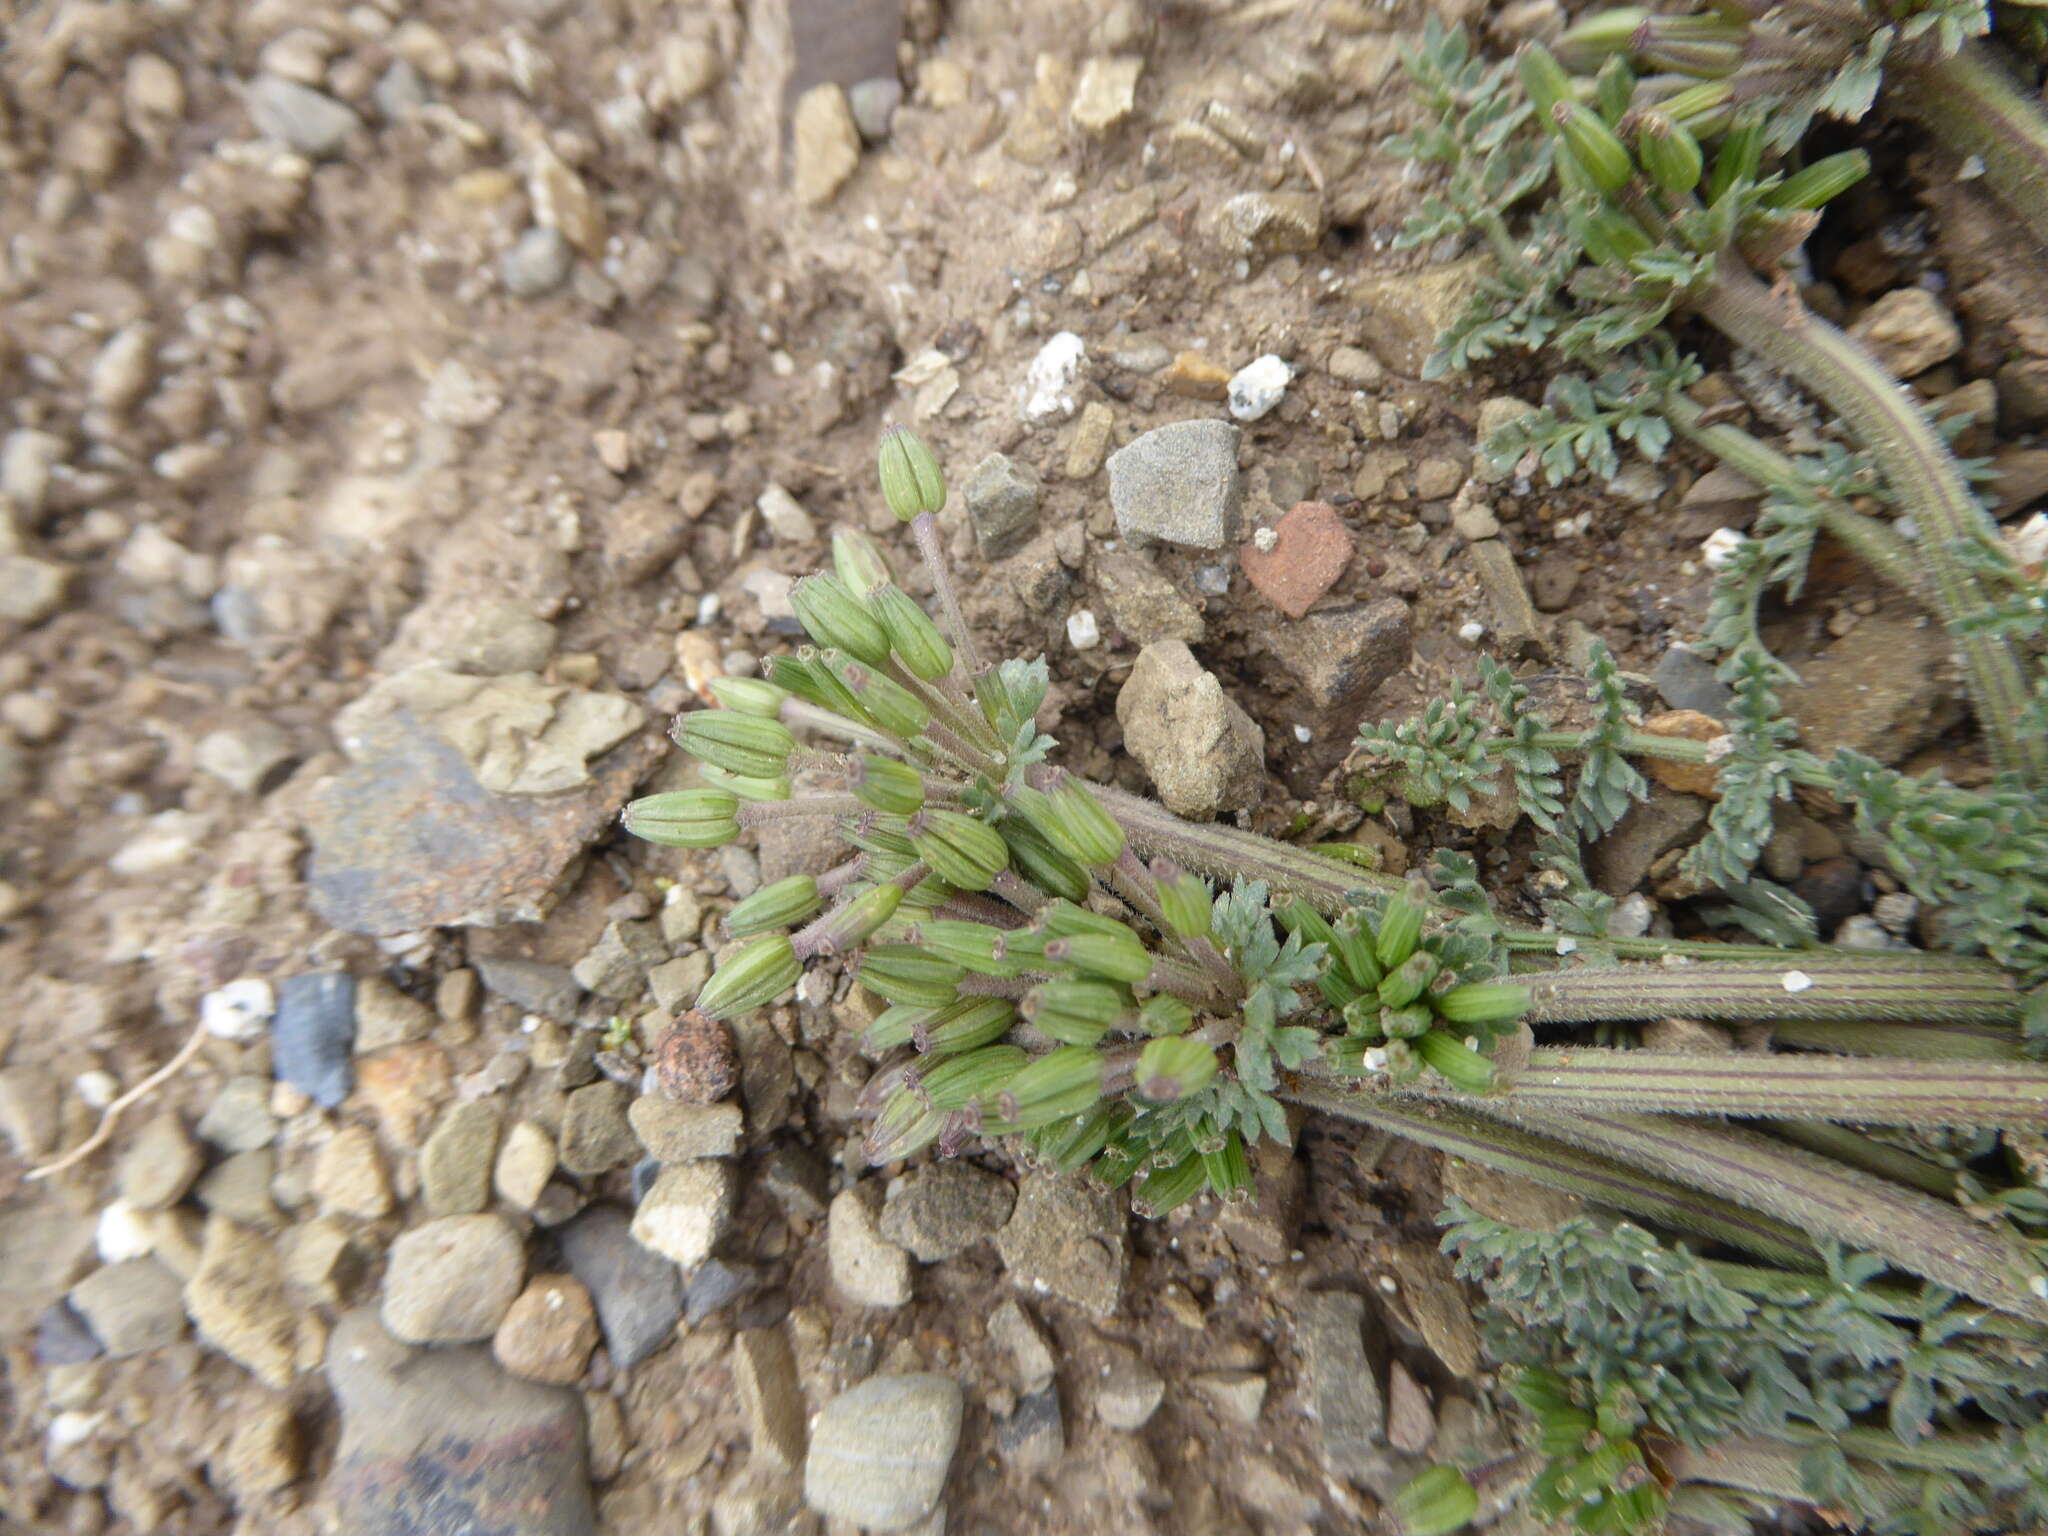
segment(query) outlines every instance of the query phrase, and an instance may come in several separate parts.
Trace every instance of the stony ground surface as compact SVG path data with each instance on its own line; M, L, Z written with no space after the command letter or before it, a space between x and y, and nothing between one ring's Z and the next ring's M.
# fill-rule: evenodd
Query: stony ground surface
M1341 0L959 0L953 5L698 3L0 4L0 997L0 1527L58 1533L838 1531L1293 1533L1372 1527L1380 1500L1430 1453L1505 1447L1468 1306L1430 1245L1436 1160L1316 1125L1266 1160L1253 1204L1141 1225L1117 1198L1031 1174L998 1151L913 1169L862 1166L847 985L832 974L728 1036L670 1032L710 969L726 905L817 855L784 839L693 856L626 843L612 823L625 798L674 774L659 727L719 673L748 674L795 632L786 595L841 523L893 536L870 481L877 428L915 423L954 471L948 530L985 648L1050 656L1068 763L1201 815L1361 841L1388 863L1489 829L1355 807L1343 765L1360 718L1404 715L1489 646L1537 669L1570 666L1597 635L1639 672L1642 704L1714 712L1726 697L1678 642L1699 619L1705 537L1754 515L1747 488L1674 461L1566 494L1474 473L1472 442L1542 379L1420 381L1429 336L1470 276L1447 252L1393 252L1410 185L1379 143L1402 119L1394 50L1424 12ZM1924 390L1978 407L2009 518L2047 490L2048 334L1966 185L1928 175L1939 223L1902 199L1903 173L1830 235L1810 298L1858 320ZM1925 622L1828 560L1776 643L1804 672L1807 735L1970 774L1942 644ZM1792 808L1766 862L1856 943L1899 943L1913 917L1831 826ZM1594 868L1634 923L1670 922L1668 868L1706 804L1672 788L1602 845ZM202 1022L198 1052L75 1165L33 1181ZM1503 44L1559 25L1555 0L1488 9L1448 0ZM1735 369L1714 382L1770 430L1798 430L1797 405ZM1486 843L1506 901L1522 899L1519 846Z

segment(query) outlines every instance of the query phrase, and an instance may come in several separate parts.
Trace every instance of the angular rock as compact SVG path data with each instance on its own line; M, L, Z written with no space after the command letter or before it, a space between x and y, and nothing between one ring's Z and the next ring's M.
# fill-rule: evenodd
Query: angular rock
M1237 540L1242 507L1242 484L1237 462L1239 428L1220 420L1189 420L1153 429L1111 455L1107 461L1112 507L1120 534L1134 542L1161 541L1194 548L1219 549Z
M1248 809L1257 803L1264 784L1264 732L1201 666L1182 641L1168 640L1145 646L1118 696L1116 709L1129 751L1143 763L1166 807L1181 817L1206 821L1225 809Z
M66 1298L110 1357L120 1358L141 1353L178 1340L187 1328L182 1286L177 1276L154 1258L141 1258L104 1266L73 1287Z
M950 1259L1000 1228L1009 1217L1015 1202L1015 1189L1007 1178L964 1162L931 1164L893 1187L880 1214L879 1232L886 1241L909 1251L919 1262L928 1264Z
M346 1125L337 1130L316 1154L310 1186L323 1214L338 1214L373 1221L389 1213L392 1206L391 1190L375 1135L366 1125Z
M1648 799L1632 807L1610 831L1593 844L1587 853L1587 870L1597 888L1613 896L1624 896L1643 883L1654 863L1667 852L1690 843L1704 827L1711 808L1708 801L1696 796L1678 793L1653 783Z
M1164 640L1176 640L1191 645L1202 642L1207 629L1202 614L1146 556L1134 550L1119 550L1096 555L1090 570L1111 622L1126 638L1142 647Z
M1509 545L1497 538L1485 538L1471 545L1468 552L1487 598L1498 647L1517 659L1538 659L1546 654L1540 621Z
M1266 645L1316 710L1347 710L1363 702L1388 679L1408 664L1412 643L1411 618L1407 603L1391 597L1351 606L1315 612L1294 623L1272 626L1265 634Z
M742 1115L737 1103L691 1104L644 1096L634 1101L628 1112L629 1123L650 1156L665 1164L732 1156L736 1153L742 1129Z
M522 1009L562 1023L574 1022L582 992L568 967L514 958L476 956L472 962L486 989Z
M1692 710L1717 718L1726 718L1726 712L1733 700L1733 690L1718 677L1714 664L1682 644L1673 644L1660 656L1650 676L1659 692L1674 709Z
M1490 256L1476 256L1419 271L1364 279L1353 286L1351 300L1371 350L1392 370L1409 378L1420 378L1439 336L1460 311L1493 261Z
M1124 1213L1113 1194L1079 1181L1044 1173L1029 1175L1020 1186L1015 1210L995 1241L1012 1283L1037 1293L1050 1294L1099 1318L1112 1316L1118 1308L1128 1268Z
M424 1039L431 1033L437 1021L433 1009L404 993L380 976L369 976L358 981L355 1002L356 1030L354 1050L360 1055Z
M683 1269L693 1269L706 1260L723 1235L731 1218L735 1179L730 1165L717 1159L677 1164L664 1168L637 1206L630 1230L634 1240Z
M1092 1398L1095 1415L1108 1429L1134 1431L1143 1427L1157 1410L1165 1395L1165 1382L1157 1371L1138 1355L1120 1352L1097 1377L1092 1386Z
M861 151L860 132L842 87L826 81L804 92L797 102L793 118L794 190L799 201L807 207L818 207L832 200L858 167Z
M489 1201L500 1126L498 1110L486 1101L451 1106L429 1136L420 1154L421 1191L428 1213L436 1217L483 1212Z
M1322 501L1298 502L1273 525L1271 543L1261 548L1262 537L1240 547L1239 560L1254 587L1291 619L1300 619L1335 583L1352 559L1354 549L1351 533L1334 507Z
M1403 1243L1390 1255L1392 1268L1400 1286L1400 1295L1425 1343L1454 1375L1467 1380L1479 1373L1482 1349L1467 1300L1449 1259L1432 1245Z
M1036 530L1041 480L1032 468L1000 453L991 453L977 465L962 488L962 498L981 553L985 558L998 559L1014 552L1030 539Z
M122 1199L139 1210L161 1210L177 1203L191 1187L202 1168L202 1154L176 1113L165 1113L146 1123L121 1159L115 1175Z
M614 1368L627 1369L637 1364L668 1340L684 1310L684 1285L676 1265L634 1241L629 1218L617 1207L605 1205L588 1209L560 1228L561 1251L572 1272L590 1291Z
M580 1177L594 1177L638 1158L641 1147L627 1120L628 1090L607 1080L579 1088L569 1095L564 1108L559 1144L560 1165L564 1170Z
M828 1215L828 1255L834 1283L843 1296L860 1306L895 1308L906 1304L912 1296L912 1268L908 1253L882 1237L877 1227L871 1187L856 1186L840 1192L832 1201Z
M1390 1364L1387 1406L1387 1439L1396 1449L1414 1454L1425 1452L1436 1434L1436 1422L1426 1393L1398 1360Z
M1824 759L1843 746L1895 765L1941 736L1961 716L1962 694L1953 681L1952 639L1937 621L1906 611L1868 616L1817 659L1800 664L1800 684L1783 690L1785 712L1801 726L1801 745Z
M1145 66L1142 55L1091 56L1082 65L1069 112L1075 124L1091 134L1104 135L1128 118L1134 109L1136 86Z
M535 298L551 292L567 279L574 265L575 251L565 236L554 227L537 226L526 229L499 258L500 279L506 291L514 297Z
M185 1308L197 1330L208 1342L273 1388L284 1389L294 1373L296 1354L296 1313L285 1298L277 1252L264 1236L217 1214L208 1220L199 1267L185 1287Z
M340 1406L343 1428L328 1486L339 1506L341 1528L358 1536L595 1536L597 1521L589 1489L583 1414L576 1392L521 1381L502 1372L484 1348L410 1349L386 1333L373 1313L362 1309L338 1320L329 1345L327 1374Z
M385 1327L397 1338L416 1343L456 1343L487 1339L496 1331L520 1291L526 1265L524 1245L512 1223L497 1215L465 1215L440 1218L402 1234L391 1246L386 1270L381 1315Z
M1217 1409L1219 1414L1229 1420L1246 1425L1257 1424L1270 1386L1267 1377L1247 1368L1196 1373L1188 1382Z
M997 1452L1009 1467L1028 1476L1051 1469L1064 1456L1066 1447L1063 1418L1057 1391L1049 1387L1020 1397L1011 1413L996 1420Z
M294 81L267 74L258 76L246 89L245 104L252 124L264 135L313 160L336 155L355 131L361 127L361 120L351 108L323 93Z
M872 1377L836 1397L816 1418L805 1463L804 1497L811 1509L831 1519L848 1521L874 1532L900 1532L926 1517L937 1506L959 1438L965 1399L957 1382L934 1373Z
M1364 1343L1365 1298L1349 1292L1323 1292L1300 1295L1294 1307L1295 1330L1301 1349L1311 1411L1319 1422L1323 1456L1333 1471L1348 1477L1375 1463L1374 1449L1384 1432L1384 1405Z
M492 1172L492 1185L499 1198L518 1209L531 1210L539 1201L556 1168L557 1156L553 1139L539 1124L522 1119L507 1130L500 1143Z
M1918 286L1892 290L1873 304L1848 327L1850 334L1863 342L1885 366L1901 379L1912 377L1955 355L1962 347L1962 336L1954 319L1935 294Z
M807 1416L795 1358L785 1329L779 1325L743 1330L736 1335L733 1350L733 1372L750 1427L752 1460L780 1471L794 1471L802 1465L808 1446Z
M245 1504L281 1490L297 1480L303 1465L304 1443L289 1403L273 1401L260 1403L238 1415L237 1425L221 1464L237 1500Z
M535 1276L514 1301L493 1335L492 1352L498 1363L514 1376L555 1385L570 1385L581 1378L600 1335L589 1291L578 1281L562 1274Z
M247 1225L268 1230L280 1225L280 1214L271 1193L277 1164L273 1150L267 1146L223 1159L198 1182L193 1196L205 1210Z
M276 986L277 1007L270 1023L274 1074L328 1110L340 1106L354 1085L353 1047L356 1024L354 1008L355 979L346 972L320 972L289 977Z
M1056 1367L1056 1360L1044 1333L1023 1306L1013 1298L1006 1298L990 1317L988 1329L990 1341L1009 1353L1016 1367L1021 1391L1027 1395L1043 1391L1052 1384Z

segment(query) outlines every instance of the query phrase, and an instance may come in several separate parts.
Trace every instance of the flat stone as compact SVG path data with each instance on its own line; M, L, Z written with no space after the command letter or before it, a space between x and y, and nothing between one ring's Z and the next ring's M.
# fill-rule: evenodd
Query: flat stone
M1432 1244L1403 1243L1390 1254L1390 1262L1411 1318L1426 1344L1452 1374L1464 1380L1477 1376L1481 1363L1480 1341L1467 1299L1448 1258Z
M1005 1298L990 1317L988 1331L991 1342L1009 1353L1016 1368L1020 1390L1025 1395L1041 1392L1050 1387L1055 1375L1056 1359L1043 1331L1025 1308L1014 1298Z
M337 1305L357 1270L357 1255L346 1228L340 1222L324 1217L295 1225L284 1234L279 1244L279 1270L287 1287L327 1306Z
M310 1186L323 1214L337 1214L371 1221L387 1215L392 1208L392 1193L374 1131L364 1125L347 1125L336 1130L315 1156Z
M1541 623L1510 547L1501 539L1489 538L1470 545L1468 552L1487 600L1497 647L1518 660L1541 659L1547 655Z
M1235 195L1222 204L1215 221L1215 232L1224 247L1239 253L1268 255L1311 254L1319 247L1327 223L1321 197L1312 191L1253 191Z
M992 559L1008 556L1029 541L1036 530L1041 489L1038 474L1028 466L1000 453L992 453L977 464L962 488L962 498L982 556Z
M1116 1313L1128 1269L1124 1214L1114 1195L1081 1181L1042 1173L1028 1176L1021 1184L1012 1218L996 1236L996 1244L1012 1284L1038 1294L1050 1294L1100 1319Z
M182 1199L198 1177L204 1160L199 1148L176 1113L164 1113L146 1122L120 1160L115 1177L122 1198L137 1209L156 1210L167 1208Z
M1900 378L1910 378L1959 353L1963 338L1953 317L1935 294L1918 286L1896 289L1882 296L1850 324L1848 333L1864 343L1884 366Z
M499 1198L518 1209L531 1210L537 1205L558 1164L554 1140L543 1127L530 1120L521 1120L512 1125L501 1138L492 1173L492 1185Z
M1258 803L1264 784L1264 732L1178 640L1146 645L1118 695L1116 709L1128 751L1144 765L1166 807L1180 817L1208 820L1224 809L1249 809Z
M237 1412L237 1422L221 1463L228 1484L238 1501L245 1505L282 1490L297 1480L303 1468L304 1438L289 1402L264 1401Z
M721 1160L706 1160L666 1166L637 1205L631 1228L633 1239L686 1271L703 1263L723 1236L732 1216L735 1180L731 1165Z
M628 1112L629 1123L647 1153L664 1164L735 1155L743 1128L741 1108L734 1103L692 1104L644 1096L634 1101Z
M435 1110L451 1093L452 1079L447 1052L430 1040L394 1047L361 1059L357 1066L360 1101L371 1111L386 1138L400 1147L416 1147Z
M1361 604L1315 612L1294 623L1273 626L1265 633L1265 643L1314 708L1321 710L1350 709L1360 704L1408 663L1412 645L1411 616L1406 602L1390 596Z
M1201 644L1207 632L1202 612L1143 554L1134 550L1118 550L1095 555L1090 571L1111 622L1124 637L1142 647L1164 640L1177 640L1189 645Z
M612 1363L616 1369L629 1369L646 1358L670 1338L684 1308L684 1285L676 1265L633 1240L630 1218L617 1207L602 1204L584 1211L562 1227L557 1238L571 1273L590 1290Z
M1718 677L1713 663L1681 644L1673 644L1661 655L1651 673L1651 678L1659 692L1674 709L1691 710L1722 719L1733 700L1733 690Z
M237 1222L268 1230L280 1225L280 1213L271 1193L276 1171L276 1157L269 1145L223 1159L208 1171L195 1186L194 1197L209 1213L225 1216Z
M1782 689L1785 712L1800 725L1801 745L1824 759L1840 748L1849 748L1895 765L1939 738L1963 713L1963 694L1954 682L1951 655L1954 642L1938 622L1909 611L1868 616L1818 658L1799 664L1800 684Z
M741 1330L735 1337L732 1358L733 1374L749 1424L752 1460L786 1473L802 1467L808 1448L807 1414L794 1355L786 1332L780 1324L768 1327Z
M389 1336L371 1311L349 1312L335 1324L325 1370L341 1409L341 1435L327 1489L338 1505L340 1527L355 1536L594 1536L599 1526L590 1493L582 1408L576 1392L519 1380L500 1370L485 1347L415 1350Z
M72 1288L67 1299L109 1356L119 1358L142 1353L176 1341L187 1328L182 1284L176 1275L154 1258L140 1258L102 1267Z
M1365 1298L1349 1292L1323 1292L1300 1295L1293 1308L1296 1334L1301 1349L1311 1411L1319 1423L1322 1453L1331 1470L1350 1477L1374 1462L1374 1450L1384 1431L1384 1406L1364 1344Z
M1111 501L1119 532L1132 542L1160 541L1204 549L1219 549L1236 540L1242 505L1242 485L1237 463L1239 429L1229 422L1192 419L1153 429L1114 453L1108 459Z
M12 552L0 552L0 622L30 628L49 618L62 607L73 575L72 567Z
M1372 351L1394 372L1410 378L1419 378L1439 336L1462 309L1493 262L1489 256L1475 256L1416 272L1366 278L1353 285L1350 302Z
M1213 1405L1221 1416L1230 1421L1246 1425L1257 1424L1270 1387L1266 1376L1254 1370L1232 1369L1197 1373L1189 1378L1189 1384Z
M825 82L806 90L798 100L793 116L794 189L799 202L810 208L830 202L858 168L861 152L861 134L843 89L837 83Z
M253 720L212 731L201 737L194 749L194 764L241 795L255 796L298 754L292 736L281 727L267 720Z
M1091 1396L1095 1415L1107 1428L1134 1432L1149 1422L1165 1396L1165 1382L1158 1372L1138 1355L1120 1351L1092 1383Z
M589 1290L570 1275L544 1275L534 1277L511 1305L493 1336L492 1351L499 1364L514 1376L555 1385L571 1385L581 1378L600 1335Z
M347 1097L354 1083L355 979L346 972L318 972L289 977L276 985L277 1007L270 1023L274 1074L328 1110L339 1106Z
M811 1509L831 1519L848 1521L873 1532L902 1531L928 1516L939 1501L960 1435L964 1401L959 1384L935 1372L874 1377L838 1395L816 1418L805 1463L804 1498Z
M356 1028L354 1050L359 1055L425 1039L437 1024L436 1014L425 1004L406 995L382 977L373 975L359 979L355 999Z
M564 1170L580 1177L593 1177L637 1159L641 1148L627 1118L628 1089L607 1081L589 1084L570 1093L565 1104L559 1140L559 1163Z
M1334 507L1325 502L1309 501L1296 504L1273 525L1271 546L1261 549L1259 539L1241 546L1238 559L1253 587L1290 618L1299 620L1334 585L1352 559L1354 548L1351 533Z
M482 1212L489 1202L500 1129L499 1111L486 1101L454 1105L440 1119L421 1151L419 1170L422 1196L429 1215L442 1216Z
M1113 436L1115 416L1108 406L1100 402L1090 402L1083 407L1068 447L1064 466L1066 477L1074 481L1090 480L1102 470Z
M1626 812L1618 823L1589 848L1586 862L1589 875L1600 890L1621 897L1641 885L1654 863L1667 852L1690 843L1705 826L1711 807L1706 800L1652 784L1649 797Z
M583 992L567 966L515 958L473 957L473 964L486 989L522 1009L562 1023L574 1022Z
M652 921L623 921L607 924L594 948L572 967L572 974L580 986L596 996L617 1000L637 998L645 991L647 970L669 957Z
M1387 1402L1387 1440L1396 1449L1413 1454L1420 1454L1427 1450L1436 1433L1436 1422L1426 1393L1398 1360L1390 1363Z
M1162 380L1169 392L1185 398L1222 402L1228 394L1231 371L1199 352L1188 350L1173 355Z
M100 1342L83 1318L66 1301L59 1299L36 1316L34 1355L36 1365L46 1368L80 1364L98 1358L105 1352Z
M491 1338L519 1293L526 1266L524 1245L512 1224L496 1214L441 1217L400 1235L389 1251L380 1317L394 1337L416 1343L460 1343Z
M1134 109L1136 88L1144 68L1144 59L1136 55L1092 56L1083 62L1068 113L1074 123L1089 133L1100 136L1107 133L1130 117Z
M892 1187L880 1216L879 1233L886 1241L910 1252L921 1263L936 1263L952 1258L999 1229L1009 1217L1015 1202L1015 1189L1007 1178L964 1162L940 1162L926 1167Z
M842 1295L859 1306L894 1308L907 1304L912 1297L912 1268L909 1255L900 1247L884 1238L877 1227L874 1199L874 1185L846 1188L833 1198L828 1213L828 1255L834 1284Z
M327 95L295 81L265 74L252 81L245 92L245 105L251 121L260 133L313 160L337 155L351 135L363 125L353 109Z
M208 1219L199 1267L184 1289L185 1309L202 1338L271 1387L283 1389L295 1372L297 1315L285 1296L277 1252L263 1235L217 1214Z
M1710 763L1691 763L1656 757L1641 759L1642 770L1653 780L1673 790L1713 798L1716 794L1718 768ZM1721 721L1696 711L1674 710L1651 715L1644 720L1641 729L1647 735L1706 743L1713 742L1728 732Z
M721 1309L733 1303L760 1284L761 1274L753 1265L727 1263L714 1255L696 1268L688 1279L685 1298L685 1321L693 1327Z

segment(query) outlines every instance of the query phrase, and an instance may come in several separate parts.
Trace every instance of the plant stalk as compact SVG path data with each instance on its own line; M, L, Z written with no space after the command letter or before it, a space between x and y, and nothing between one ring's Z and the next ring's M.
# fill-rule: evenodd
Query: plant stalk
M1917 1022L1909 1024L1852 1023L1804 1020L1775 1022L1771 1038L1778 1045L1858 1056L1965 1062L2028 1062L2016 1032L2007 1026Z
M1980 157L1987 182L2044 252L2048 252L2048 117L2014 85L2007 72L1980 42L1966 40L1953 56L1933 58L1894 78L1908 110L1943 144L1960 155Z
M1942 962L1925 968L1899 963L1872 968L1860 952L1826 949L1783 952L1774 963L1710 962L1644 966L1582 967L1523 977L1533 994L1531 1024L1645 1020L1674 1016L1708 1019L1909 1022L1924 1018L1973 1023L2016 1023L2021 1004L2010 978L1993 966L1963 969Z
M1822 1121L1792 1120L1768 1120L1760 1127L1791 1143L1898 1184L1916 1188L1936 1198L1953 1201L1958 1183L1954 1173L1910 1152L1875 1140L1851 1128Z

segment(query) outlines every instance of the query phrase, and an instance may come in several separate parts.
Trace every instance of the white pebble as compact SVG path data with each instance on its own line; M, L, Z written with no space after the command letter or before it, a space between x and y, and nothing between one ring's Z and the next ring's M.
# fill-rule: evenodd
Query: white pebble
M1072 331L1060 331L1044 345L1028 367L1022 395L1022 411L1026 420L1036 422L1070 415L1075 408L1073 389L1085 356L1085 342Z
M104 1262L115 1263L147 1256L153 1248L150 1223L133 1207L125 1201L117 1199L104 1208L96 1224L95 1238L97 1251Z
M1069 641L1075 650L1088 650L1098 646L1101 638L1099 624L1092 610L1084 608L1075 610L1067 616L1066 627Z
M1486 633L1486 627L1477 621L1466 621L1457 632L1460 639L1467 644L1476 644Z
M275 993L270 983L259 978L240 978L204 996L200 1004L201 1018L207 1032L216 1037L239 1042L250 1041L260 1036L275 1011Z
M1588 511L1559 521L1552 527L1553 537L1560 541L1584 535L1590 526L1592 513Z
M1297 741L1302 744L1307 744L1313 740L1313 734L1310 728L1304 725L1297 724L1293 728L1293 733Z
M1293 371L1285 361L1275 354L1265 354L1239 370L1228 383L1228 406L1232 416L1241 421L1255 421L1265 416L1280 403L1293 376Z
M1252 540L1255 549L1261 553L1270 553L1277 545L1279 537L1276 529L1269 527L1261 527L1254 532Z
M105 1413L80 1410L67 1410L54 1416L49 1425L47 1443L51 1453L60 1452L85 1441L95 1432L106 1417Z
M119 1092L119 1081L110 1073L99 1068L81 1073L74 1081L74 1087L79 1097L88 1107L96 1110L105 1108Z
M1781 979L1781 984L1785 992L1796 995L1810 989L1814 984L1811 977L1801 971L1793 970L1785 973Z
M1701 546L1702 558L1708 569L1717 571L1725 568L1734 557L1735 553L1747 540L1747 536L1738 530L1723 528L1717 529L1704 540Z

